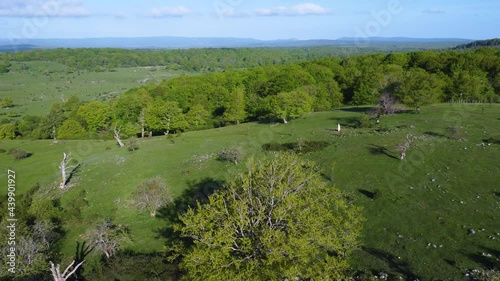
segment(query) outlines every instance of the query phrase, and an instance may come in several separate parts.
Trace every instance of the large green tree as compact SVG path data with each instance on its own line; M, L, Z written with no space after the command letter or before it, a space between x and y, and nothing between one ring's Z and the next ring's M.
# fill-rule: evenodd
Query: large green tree
M443 89L445 82L441 77L436 74L431 74L420 68L412 68L405 75L400 86L396 90L395 96L409 107L417 107L433 103L439 101L443 93Z
M189 210L180 217L181 223L175 228L184 237L192 239L192 245L183 251L180 266L185 272L185 280L343 280L349 265L347 259L358 244L357 240L363 220L357 207L353 206L342 192L326 184L320 175L319 169L314 163L304 160L293 154L278 154L270 159L252 160L248 163L248 170L238 178L221 190L210 196L208 203Z
M57 138L62 140L65 139L81 139L85 138L86 134L85 130L80 124L80 123L73 119L67 119L61 126L57 131Z
M79 107L78 112L78 116L82 118L88 131L94 133L106 128L109 124L112 116L110 106L104 102L98 101L92 101Z
M226 106L225 111L223 115L225 121L236 123L238 124L246 118L245 103L245 93L243 88L236 88L230 95L229 100Z
M308 113L313 111L314 98L309 95L310 94L303 89L295 90L297 91L279 93L278 95L271 97L271 110L273 115L277 118L282 119L284 123L287 123L287 119L292 118L297 118L302 116Z
M145 116L145 121L149 129L158 132L164 132L168 134L170 130L176 131L179 130L183 130L190 126L188 122L187 122L183 113L177 102L169 101L165 102L161 100L156 100L156 101L148 105L144 112Z

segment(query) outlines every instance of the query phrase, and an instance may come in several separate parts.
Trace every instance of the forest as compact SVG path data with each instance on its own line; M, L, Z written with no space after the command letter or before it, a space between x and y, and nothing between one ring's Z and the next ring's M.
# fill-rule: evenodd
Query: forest
M411 108L442 102L500 102L500 49L485 47L466 51L429 51L398 53L357 55L344 58L324 58L305 62L274 65L270 62L265 66L179 77L157 84L149 84L129 90L118 97L106 101L98 100L82 103L77 96L71 96L66 101L53 104L47 116L24 116L20 119L2 118L0 128L0 139L47 139L51 138L64 139L110 138L114 134L113 129L120 128L122 137L145 136L145 134L159 135L218 127L250 121L260 120L286 122L310 112L323 111L347 105L364 105L377 104L381 96L386 95ZM101 66L107 63L98 61L99 53L112 54L114 50L96 50L97 55L88 54L89 50L66 50L66 55L59 56L66 64L78 67ZM13 55L20 59L57 59L53 57L56 51L33 51ZM145 58L137 57L136 64L145 65L162 63L162 58L153 59L160 52L145 52ZM209 58L218 57L230 58L230 50L213 50ZM13 107L12 100L5 98L1 102L2 107ZM78 57L86 57L90 63L78 62ZM180 65L189 65L189 62L178 61ZM78 52L77 56L70 56L71 52ZM129 51L119 51L125 55Z

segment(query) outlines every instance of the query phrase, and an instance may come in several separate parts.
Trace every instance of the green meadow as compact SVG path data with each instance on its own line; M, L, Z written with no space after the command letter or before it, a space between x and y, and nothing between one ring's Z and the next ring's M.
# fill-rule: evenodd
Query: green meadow
M359 273L389 272L394 276L416 277L422 280L456 280L462 278L466 270L498 265L500 230L500 190L498 184L500 172L500 104L438 104L422 107L420 115L411 111L382 117L380 124L375 124L375 120L360 121L369 107L348 107L326 112L311 113L285 124L269 123L248 123L216 129L184 133L169 139L163 136L136 140L140 148L134 152L120 147L110 140L62 141L52 146L50 140L34 141L24 140L0 141L0 149L22 148L33 154L28 159L16 160L7 153L0 153L0 178L6 179L7 169L15 170L17 178L17 191L19 195L38 183L43 192L60 199L61 206L69 213L78 213L80 218L64 222L66 235L61 245L62 254L68 261L74 253L76 241L83 241L85 231L104 218L113 218L115 223L129 226L132 239L124 248L139 253L163 253L169 236L166 230L172 223L169 215L161 212L155 219L129 205L130 196L141 181L157 176L163 178L177 198L205 199L215 189L244 170L244 160L237 165L217 160L217 153L234 144L242 148L245 159L265 154L262 145L272 143L288 143L300 141L326 141L330 145L320 150L302 154L305 158L313 160L320 166L324 180L347 192L352 200L362 208L365 220L362 236L362 248L357 250L352 261L352 268ZM44 70L36 63L29 63L29 69L33 72L29 82L12 72L8 81L1 76L1 91L12 97L18 106L11 109L23 114L42 114L48 111L51 102L78 92L81 99L86 100L122 92L154 74L154 79L164 79L177 74L170 71L132 68L106 73L65 73L64 67L53 63L49 81L43 82ZM58 188L59 174L58 165L64 153L71 153L71 157L81 165L71 181L72 187L62 193ZM415 137L415 143L408 150L406 159L400 160L395 147L410 134ZM337 124L341 124L341 132L336 132ZM5 189L1 189L0 195L5 196ZM67 82L72 87L64 88Z
M9 74L0 75L0 90L2 98L12 98L15 107L0 109L0 117L18 117L26 115L43 115L48 114L52 103L59 102L73 95L77 96L81 101L100 100L107 100L116 97L132 88L151 83L156 83L188 73L183 71L171 70L158 66L117 68L111 71L104 71L100 72L74 69L60 63L48 61L35 61L31 62L13 62Z

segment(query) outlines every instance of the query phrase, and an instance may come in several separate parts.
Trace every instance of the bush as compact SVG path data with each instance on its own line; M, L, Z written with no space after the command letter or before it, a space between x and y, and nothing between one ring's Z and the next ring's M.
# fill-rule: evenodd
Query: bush
M446 130L449 134L450 135L449 138L456 141L464 141L466 138L466 132L462 126L457 125L454 125L447 127Z
M228 161L233 163L236 164L243 158L243 153L241 148L239 147L234 146L234 147L229 148L222 151L218 153L218 158L223 161Z
M0 153L5 153L8 152L4 149L0 149Z
M370 120L369 116L365 114L363 115L357 119L356 124L356 128L367 128L371 127Z
M135 139L132 139L132 141L131 139L127 148L129 152L130 150L131 152L135 151L139 149L139 146L136 140Z
M32 154L23 149L16 148L9 151L9 154L13 155L16 160L19 160L30 157L31 155Z
M157 212L160 208L165 206L173 202L172 195L170 189L160 177L156 177L149 180L144 181L140 183L137 190L132 194L132 198L133 204L139 208L139 209L147 211L151 217L155 217Z
M4 139L9 140L15 139L16 135L16 128L15 124L9 123L5 124L0 125L0 139Z

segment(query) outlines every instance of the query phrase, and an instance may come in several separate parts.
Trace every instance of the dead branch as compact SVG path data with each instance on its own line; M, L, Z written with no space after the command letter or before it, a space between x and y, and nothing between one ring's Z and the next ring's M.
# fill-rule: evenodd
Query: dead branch
M61 179L60 188L63 189L67 187L68 179L68 174L72 174L67 172L71 171L76 167L74 166L68 165L72 159L70 158L71 154L71 153L65 154L67 153L63 153L63 158L59 166L59 170L61 171Z
M125 146L120 137L121 125L118 129L116 124L114 127L114 137L120 147L124 147Z
M54 279L54 281L66 281L71 275L75 273L78 268L85 262L83 261L81 262L75 266L71 272L68 272L73 265L74 265L75 261L74 261L66 268L62 274L61 275L60 268L60 264L54 265L55 264L51 261L50 261L51 267L51 272Z

